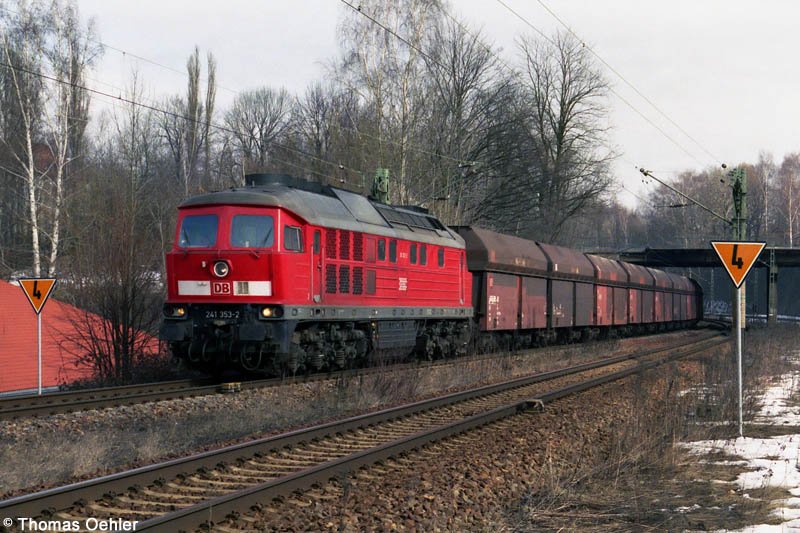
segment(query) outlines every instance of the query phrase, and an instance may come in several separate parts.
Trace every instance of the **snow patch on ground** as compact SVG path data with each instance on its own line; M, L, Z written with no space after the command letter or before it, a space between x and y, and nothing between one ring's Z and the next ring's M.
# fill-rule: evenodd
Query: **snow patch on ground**
M744 533L800 532L800 470L798 466L798 455L800 451L800 433L766 438L752 438L746 437L729 440L712 440L691 442L681 444L692 452L701 455L717 452L723 452L728 455L742 457L739 461L722 460L716 463L723 465L742 465L745 471L741 472L734 483L743 490L772 487L786 488L795 497L776 502L780 507L773 512L784 522L779 525L755 525L737 531ZM755 416L753 422L757 424L782 425L800 425L800 406L793 405L792 397L800 388L800 372L792 372L776 380L763 395L759 412Z
M740 489L744 490L769 487L782 487L789 488L800 487L800 472L797 468L797 457L800 450L800 435L788 435L768 438L751 438L745 437L732 440L710 440L687 443L683 444L693 452L702 455L720 451L726 454L739 456L744 459L733 464L746 466L747 471L740 473L736 481ZM720 461L720 464L730 465L732 461Z
M800 389L800 373L795 372L782 376L778 381L767 389L761 400L761 406L753 421L755 423L775 425L800 425L800 405L791 405L789 400L793 391Z

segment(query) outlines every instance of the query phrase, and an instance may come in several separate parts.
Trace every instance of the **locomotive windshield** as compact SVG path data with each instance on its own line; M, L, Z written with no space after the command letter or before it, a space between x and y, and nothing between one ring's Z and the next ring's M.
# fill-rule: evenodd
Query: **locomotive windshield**
M234 215L231 229L231 246L235 247L254 248L267 248L272 247L273 243L274 224L273 217L264 215Z
M184 217L182 222L179 237L179 246L182 248L206 248L215 246L217 238L218 218L216 215L192 215Z

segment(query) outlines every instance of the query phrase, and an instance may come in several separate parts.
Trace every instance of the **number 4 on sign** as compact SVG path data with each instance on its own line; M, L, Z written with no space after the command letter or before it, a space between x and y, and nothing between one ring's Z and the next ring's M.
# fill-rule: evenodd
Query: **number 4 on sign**
M716 252L734 284L736 288L740 287L755 263L756 260L765 246L765 242L712 241L712 246Z

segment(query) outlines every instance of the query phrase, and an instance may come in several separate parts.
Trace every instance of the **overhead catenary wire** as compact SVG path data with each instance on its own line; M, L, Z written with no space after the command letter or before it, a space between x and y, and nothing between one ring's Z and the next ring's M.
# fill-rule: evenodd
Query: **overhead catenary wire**
M669 141L697 163L702 166L703 162L694 154L692 153L645 114L632 103L612 87L609 87L610 92L616 96L621 101ZM553 45L556 45L555 41L534 25L525 17L511 7L503 0L495 0L502 6L526 25L532 29ZM582 45L592 52L579 37L576 37Z
M625 184L621 183L620 186L621 188L642 202L643 204L652 205L651 201L643 197L634 191L628 188Z
M199 120L160 108L154 105L148 104L122 97L120 89L102 81L95 81L119 91L120 95L115 95L94 89L87 86L76 86L108 99L114 105L118 102L131 104L196 123L201 123ZM345 4L403 42L433 64L443 69L448 69L440 61L415 45L387 26L346 0L340 0ZM302 150L284 145L276 141L270 141L270 144L304 156L340 170L346 169L357 173L363 176L365 172L317 157ZM178 74L187 75L183 71L167 66L142 56L114 46L99 40L86 38L123 55L132 57ZM470 164L483 163L482 161L466 161L443 154L430 151L416 146L410 143L402 143L410 150L449 160L461 164L466 163ZM275 162L292 166L329 179L331 175L321 173L293 163L272 157ZM208 126L218 130L241 135L242 133L230 128L213 123ZM512 72L519 74L496 54L482 41L478 40L480 44L492 53L496 57ZM343 127L360 135L372 138L377 138L356 128ZM215 83L216 87L236 94L240 92ZM536 27L527 23L544 38L551 42L554 42ZM19 14L19 13L0 5L0 9ZM44 77L62 83L69 83L44 75ZM388 139L381 139L391 144L401 144ZM456 21L461 28L469 32L460 22ZM454 20L452 16L444 10L445 14ZM501 0L497 0L502 4L508 6Z
M537 0L538 3L572 35L596 58L646 102L707 155L721 166L723 162L695 138L691 135L666 113L624 76L601 56L590 46L545 3L544 0Z
M360 5L357 7L347 0L339 0L343 3L379 27L419 53L422 56L428 59L447 72L447 67L421 49L374 17L362 10ZM521 73L511 67L487 46L482 41L478 41L513 74L521 78ZM434 191L431 197L435 197L435 183L434 181L422 195L426 194L430 191ZM478 39L459 22L455 21L461 28L474 38ZM539 33L552 44L555 43L550 39L539 30L531 25ZM456 20L444 9L443 12L452 20ZM471 163L481 163L481 161L475 161ZM606 146L613 152L613 148Z
M721 220L731 226L734 222L717 213L713 210L702 203L686 194L657 177L649 171L642 167L639 170L642 174L656 181L687 200L698 206L715 217Z
M483 42L453 15L445 9L443 11L446 16L479 43L491 54L495 57L500 64L507 69L512 76L522 79L522 73L510 65L490 47ZM554 40L533 24L532 24L501 0L497 0L500 3L529 26L539 35L553 46L557 45ZM622 188L629 192L642 202L652 205L651 203L621 184ZM675 144L699 163L700 161L679 144L674 141L672 142ZM634 167L638 172L639 166L635 164L623 156L620 156L624 161ZM632 105L619 95L615 93L616 95L633 109L635 109ZM616 150L603 141L604 146L613 152ZM657 129L666 135L661 129L656 126ZM647 118L640 114L646 121Z
M88 35L84 32L77 30L87 40L114 51L122 55L124 58L128 56L160 68L164 69L182 76L186 76L186 72L164 64L113 45L100 39L95 38ZM0 10L22 17L22 13L6 6L0 5ZM217 89L221 89L237 95L239 91L221 85L215 82L214 85ZM200 77L199 81L207 82L209 78ZM106 83L97 81L100 83L106 85Z
M45 73L32 70L19 66L12 65L4 61L0 63L0 67L11 69L67 86L86 91L109 99L145 109L178 119L201 125L206 125L204 121L129 98L121 95L116 95L90 87L80 83L63 80ZM270 141L272 145L303 155L340 169L346 169L358 172L354 169L322 159L295 148L289 147L281 143ZM293 163L272 157L272 161L302 169L310 173L329 179L330 175L324 174ZM208 127L236 135L243 135L240 131L210 122Z
M435 64L447 72L447 67L437 59L432 56L414 44L362 9L360 5L356 6L348 0L339 0L344 4L349 7L354 11L360 14L405 44L410 48L418 53L423 57Z
M410 151L428 155L460 164L467 163L482 163L481 161L460 159L441 153L434 152L408 142L403 143L369 134L356 127L349 127L340 123L338 127L345 130L354 132L358 135L397 146L401 145ZM185 77L188 76L187 72L156 61L130 51L110 44L104 41L90 37L84 32L80 32L86 39L119 53L125 58L131 57ZM123 89L106 82L86 77L88 81L106 86L122 94ZM223 86L215 81L213 85L216 89L221 89L235 95L241 95L242 91ZM338 170L347 169L362 175L365 172L355 169L350 169L328 160L327 164L338 166ZM20 16L19 12L0 5L1 10ZM208 82L207 78L199 77L201 81ZM306 167L298 167L308 171ZM106 102L112 105L116 105L111 102Z
M143 102L122 96L122 89L106 82L85 77L85 79L111 88L118 92L116 95L73 82L62 80L44 73L5 63L0 63L4 68L11 68L65 85L69 85L74 87L111 100L110 105L117 105L112 102L120 102L130 104L169 116L205 126L205 121L163 109L150 103ZM358 173L363 173L362 171L348 167L348 166L323 159L300 149L272 140L269 144L311 159L332 167L336 170L348 170ZM121 53L149 63L154 65L185 76L187 73L122 49L109 45L101 40L90 37L84 32L78 31L86 39ZM331 175L321 173L300 165L271 156L272 160L278 163L288 165L330 180ZM216 130L238 135L248 136L248 134L216 123L209 123L208 126ZM21 17L22 13L1 5L0 9ZM214 83L215 87L237 94L241 92ZM249 134L250 138L255 138L253 134Z

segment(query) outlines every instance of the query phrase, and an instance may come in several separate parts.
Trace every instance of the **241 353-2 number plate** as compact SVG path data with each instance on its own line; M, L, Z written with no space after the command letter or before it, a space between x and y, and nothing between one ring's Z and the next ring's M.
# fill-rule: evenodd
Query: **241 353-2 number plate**
M205 319L238 319L240 315L240 311L236 310L205 310Z

